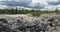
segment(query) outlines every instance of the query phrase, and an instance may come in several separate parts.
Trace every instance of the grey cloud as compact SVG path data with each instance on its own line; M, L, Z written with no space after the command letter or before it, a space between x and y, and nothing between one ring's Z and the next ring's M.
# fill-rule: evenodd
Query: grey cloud
M46 6L44 4L36 3L35 6L35 8L40 9L42 9Z
M0 1L0 5L4 5L12 7L17 6L30 8L42 9L44 9L46 6L44 3L34 3L34 5L33 3L34 7L31 5L30 7L29 4L32 3L32 0L21 0L18 2L17 2L13 0L14 1ZM45 2L49 4L47 6L52 5L52 6L57 5L59 5L60 4L60 0L57 2L53 1L51 2L47 1L49 2Z
M51 2L48 1L48 4L53 5L59 5L60 4L60 0L56 1L58 2L53 1Z
M31 7L32 6L28 6L31 8L40 9L42 9L46 6L44 4L36 3L35 4L35 5Z
M39 4L41 3L37 3L36 2L35 7L32 7L28 5L33 2L30 0L20 0L19 2L13 1L1 1L0 4L1 5L13 6L19 6L31 8L41 9L44 8L44 5Z
M3 5L12 6L27 6L30 2L31 4L31 0L20 0L19 2L13 1L4 1L0 2L2 6ZM3 2L4 2L4 3L3 4Z

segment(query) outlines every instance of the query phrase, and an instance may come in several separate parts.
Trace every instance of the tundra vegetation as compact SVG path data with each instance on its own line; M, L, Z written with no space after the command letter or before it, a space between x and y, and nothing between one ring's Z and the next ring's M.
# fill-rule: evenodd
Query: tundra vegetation
M44 10L45 11L37 10L33 10L35 9L30 10L24 9L23 8L20 10L16 9L18 8L14 9L13 8L9 9L0 9L0 14L32 14L34 16L38 15L36 16L38 16L42 14L47 14L54 13L58 13L59 11L60 10L56 9L52 11Z

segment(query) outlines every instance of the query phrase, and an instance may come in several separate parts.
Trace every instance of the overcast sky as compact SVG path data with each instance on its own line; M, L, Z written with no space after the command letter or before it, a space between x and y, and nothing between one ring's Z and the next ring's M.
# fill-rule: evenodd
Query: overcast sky
M25 9L25 7L29 8L42 9L49 9L60 8L60 0L0 0L0 8L13 7L19 6L20 7L24 7Z

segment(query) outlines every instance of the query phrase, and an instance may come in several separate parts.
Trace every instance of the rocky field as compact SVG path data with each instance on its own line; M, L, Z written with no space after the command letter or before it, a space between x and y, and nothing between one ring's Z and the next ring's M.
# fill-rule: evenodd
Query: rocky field
M13 15L9 15L3 14L5 15L0 15L0 32L60 32L60 15L54 14L49 15L47 14L40 15L39 17L30 15L20 14Z

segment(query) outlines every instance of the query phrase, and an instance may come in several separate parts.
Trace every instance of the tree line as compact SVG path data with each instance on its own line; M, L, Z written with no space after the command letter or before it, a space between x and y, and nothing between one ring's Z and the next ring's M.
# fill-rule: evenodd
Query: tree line
M0 9L0 14L30 14L37 15L44 14L48 13L46 14L51 13L58 13L59 11L60 10L56 9L53 11L43 10L45 11L37 10L33 10L35 9L29 10L23 9L23 8L18 10L16 7L16 9L10 8L12 9Z

